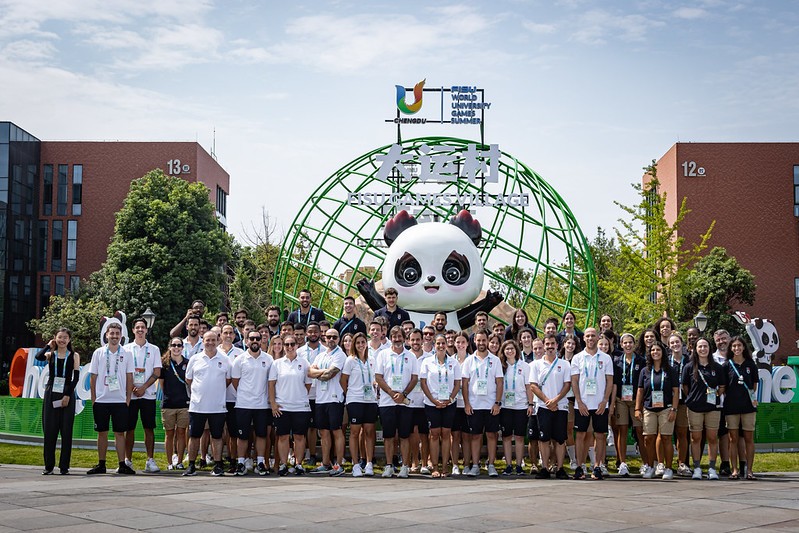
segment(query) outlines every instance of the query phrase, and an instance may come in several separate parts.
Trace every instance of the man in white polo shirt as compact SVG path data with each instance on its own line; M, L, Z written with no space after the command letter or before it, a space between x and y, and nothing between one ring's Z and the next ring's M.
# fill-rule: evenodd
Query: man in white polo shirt
M191 358L186 370L186 382L190 390L189 421L189 466L183 476L196 476L197 472L195 463L206 421L209 426L212 442L212 450L215 463L212 476L224 476L221 459L222 449L222 440L227 411L225 402L227 386L231 383L231 365L229 359L217 351L218 335L213 331L207 331L203 337L203 351Z
M317 473L327 473L332 476L341 476L344 472L342 465L344 461L345 438L342 428L344 404L344 396L340 381L341 376L340 372L346 361L346 353L338 346L339 334L334 328L328 328L325 333L325 339L326 351L319 354L311 365L308 376L317 380L316 397L316 411L315 416L316 426L321 435L322 453L322 464L312 472ZM335 446L336 463L331 466L332 447Z
M586 479L581 465L585 463L589 445L587 434L588 425L592 424L595 437L595 461L592 479L602 479L601 464L605 462L606 437L611 406L610 400L613 389L614 368L610 356L597 349L598 334L595 328L586 328L583 337L585 349L574 356L571 362L572 388L575 398L575 411L576 449L578 466L575 470L574 479Z
M378 352L375 367L375 379L381 392L378 404L384 439L384 446L387 463L382 477L391 478L395 472L392 461L395 446L394 437L399 436L403 464L397 477L404 478L409 477L410 453L409 438L412 432L413 414L409 406L408 396L413 389L418 379L419 363L417 359L405 346L405 337L401 326L395 326L390 331L391 347Z
M534 396L539 435L541 457L543 466L536 475L536 479L550 479L550 473L548 469L550 452L550 442L554 440L557 466L556 477L560 479L568 479L563 463L565 454L565 442L567 437L568 403L566 396L571 386L571 372L570 363L564 359L559 359L557 353L557 342L555 334L549 333L544 336L543 344L545 352L543 358L533 361L530 365L529 383Z
M133 469L132 456L137 420L141 417L142 424L144 431L147 458L144 471L150 473L161 471L154 460L154 432L156 417L156 402L157 382L160 376L162 366L160 349L146 340L147 326L144 318L138 317L133 322L134 341L124 347L131 355L134 363L133 388L128 415L128 430L126 434L126 464Z
M257 464L254 470L263 477L269 473L265 457L266 443L272 423L272 414L267 395L268 376L273 362L272 356L260 350L261 334L256 331L250 331L246 340L248 350L233 361L231 370L232 384L237 390L235 407L236 425L238 432L238 451L236 475L242 476L246 474L245 459L249 447L250 427L255 434L255 446L257 457Z
M120 345L122 330L120 323L112 323L107 326L106 337L109 344L95 350L92 356L90 367L90 376L91 396L95 430L98 434L98 465L89 470L87 475L106 473L106 458L108 443L109 420L113 422L115 445L119 462L117 473L124 474L135 474L135 470L125 464L125 433L128 428L128 409L133 389L133 378L134 366L131 354Z

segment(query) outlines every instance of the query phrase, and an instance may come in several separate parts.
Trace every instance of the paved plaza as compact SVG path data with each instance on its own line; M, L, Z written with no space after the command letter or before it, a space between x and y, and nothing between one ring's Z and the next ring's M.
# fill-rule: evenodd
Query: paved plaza
M74 469L70 476L41 476L38 467L3 465L0 469L0 531L103 532L168 529L169 533L213 531L255 531L276 529L306 531L412 531L416 533L440 531L536 531L631 532L688 531L706 533L736 531L786 532L799 530L799 474L762 475L759 481L668 481L612 478L604 481L540 481L529 478L430 479L416 476L406 480L338 478L254 476L213 478L205 472L191 479L172 473L124 477L116 475L85 476L85 469Z

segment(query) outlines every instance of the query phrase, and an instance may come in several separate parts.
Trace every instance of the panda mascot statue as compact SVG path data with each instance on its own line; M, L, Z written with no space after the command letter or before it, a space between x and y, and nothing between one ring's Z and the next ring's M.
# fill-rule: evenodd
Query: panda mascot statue
M773 356L778 351L780 346L780 342L776 327L772 320L760 318L751 319L747 313L742 311L737 311L733 315L737 322L744 325L754 349L753 356L759 368L771 369Z
M108 344L106 333L110 324L118 324L121 328L121 336L120 345L123 346L129 342L129 335L126 323L126 314L122 311L116 311L113 316L109 317L103 316L100 322L100 346L103 347Z
M499 292L488 291L483 299L474 301L480 294L484 279L484 270L477 246L482 238L481 224L464 209L448 222L429 222L420 224L407 211L403 210L385 224L384 239L389 248L382 267L382 281L384 289L392 287L398 291L398 306L406 310L419 328L430 323L436 312L442 311L447 313L448 328L465 330L474 324L476 314L481 311L489 312L502 301L503 297ZM374 311L385 305L385 300L377 291L372 280L362 279L356 284L367 305Z

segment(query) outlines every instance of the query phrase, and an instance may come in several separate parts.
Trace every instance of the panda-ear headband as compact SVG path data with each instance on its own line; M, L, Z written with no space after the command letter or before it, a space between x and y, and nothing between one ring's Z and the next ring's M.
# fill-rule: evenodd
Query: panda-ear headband
M402 210L394 217L387 221L384 233L384 240L389 247L403 231L418 224L415 218L409 214L406 210ZM461 229L472 241L477 246L481 240L482 230L480 223L472 217L468 210L461 210L457 215L450 220L451 224Z

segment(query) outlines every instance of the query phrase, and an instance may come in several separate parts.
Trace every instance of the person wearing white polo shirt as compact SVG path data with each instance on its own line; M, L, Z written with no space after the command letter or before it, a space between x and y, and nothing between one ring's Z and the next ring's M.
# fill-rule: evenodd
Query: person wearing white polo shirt
M279 464L278 475L283 476L288 474L289 437L293 434L294 442L294 457L298 459L294 469L295 475L301 475L305 473L300 460L305 454L305 443L311 412L308 396L312 380L308 375L310 365L307 360L297 354L297 343L294 335L284 335L285 356L273 362L269 375L269 400L272 410L277 441L278 460Z
M341 476L344 472L343 466L344 460L345 438L342 428L344 407L344 394L340 383L341 377L340 372L346 361L346 353L338 346L339 334L334 328L328 328L325 333L326 351L322 352L311 365L308 376L317 380L315 422L321 435L322 453L322 464L312 473L326 473L332 476ZM336 463L331 466L332 447L335 446Z
M472 467L467 471L465 466L464 474L470 476L478 476L480 472L479 460L483 432L486 434L488 452L487 469L489 476L496 477L498 473L495 466L497 442L503 393L504 374L500 359L488 352L488 335L486 331L476 331L473 338L477 349L474 354L465 361L462 368L462 387L465 410L471 436Z
M375 429L378 412L376 392L374 385L374 371L375 357L369 357L368 348L368 342L364 333L356 333L353 337L350 354L346 361L342 370L341 384L345 393L347 410L350 421L350 452L352 456L353 464L352 473L353 477L373 476L373 460L376 436ZM359 458L367 462L363 465L358 462Z
M297 348L296 352L298 357L303 357L308 361L309 365L314 363L317 356L325 350L324 342L321 342L319 325L317 321L312 321L307 324L297 324L297 330L294 336L297 343ZM315 418L316 402L317 380L312 380L311 387L308 393L310 409L309 428L306 442L309 458L310 465L315 466L317 461L316 450L318 434ZM304 335L301 329L304 326L306 329Z
M574 471L574 479L585 479L585 474L581 465L585 463L589 445L587 434L589 423L593 425L593 429L595 436L595 461L592 479L603 479L600 465L605 462L606 437L611 406L610 399L613 390L614 368L610 356L597 348L598 335L595 328L587 328L583 333L585 349L574 356L571 362L571 372L572 388L575 398L575 423L578 467Z
M137 421L140 415L144 432L147 457L144 471L150 473L161 471L154 459L154 432L156 416L156 402L157 382L160 376L162 366L160 349L146 340L147 328L145 319L140 317L133 320L134 342L127 344L124 348L131 353L134 363L133 388L128 416L128 430L126 434L126 464L132 468L132 455Z
M269 405L267 391L268 377L273 361L272 356L261 351L261 333L250 331L246 340L248 350L233 360L231 372L232 384L237 391L235 407L236 425L238 432L237 448L238 453L236 475L246 475L245 457L249 448L250 427L255 434L255 447L257 458L255 470L261 477L269 474L265 459L266 442L269 435L269 429L272 423L272 413Z
M376 358L375 379L381 392L378 405L383 432L385 454L387 463L382 476L388 478L393 476L394 468L392 461L395 449L394 437L399 436L403 464L398 474L401 479L409 477L410 449L409 438L412 432L413 414L408 405L408 396L418 380L418 362L415 356L405 348L405 337L401 326L395 326L390 331L391 347L379 352Z
M425 395L421 387L421 381L417 379L417 383L409 395L409 406L412 410L413 415L412 430L410 439L411 463L411 472L419 472L423 474L431 474L429 459L430 453L428 436L430 427L426 414L424 399ZM423 350L423 336L422 331L416 328L412 328L411 332L405 336L410 346L410 351L417 359L417 366L421 371L421 366L424 360L432 358L433 354Z
M221 459L224 428L227 411L225 401L227 387L231 382L231 367L229 359L217 350L218 333L208 330L203 337L203 351L191 358L186 370L186 380L190 393L189 418L189 466L182 476L196 476L197 472L195 463L200 445L200 440L207 422L210 430L213 457L215 463L212 476L224 476Z
M237 395L236 389L232 383L227 387L225 397L226 413L225 425L227 432L228 463L229 467L228 473L237 474L237 462L233 459L233 454L237 453L238 447L239 430L237 424L237 416L235 410ZM231 324L225 324L221 329L221 343L217 347L217 351L228 359L232 370L232 363L245 351L234 344L237 329ZM207 450L207 434L202 440L201 457ZM244 430L245 439L249 444L250 434L249 427ZM252 461L248 458L248 469L253 470ZM250 328L245 328L248 335Z
M534 361L530 366L529 381L535 400L535 405L538 422L541 459L544 466L535 476L539 479L550 479L550 472L545 466L549 464L550 444L554 440L557 468L556 479L568 479L563 463L565 455L565 442L567 437L568 407L567 394L571 387L571 369L569 361L557 358L557 339L555 334L549 333L544 336L543 341L545 353L543 358Z
M95 474L106 473L106 459L108 440L109 421L113 422L115 445L119 462L118 474L136 474L125 462L125 433L128 428L128 409L133 389L133 376L134 366L131 354L120 345L122 329L119 323L110 323L106 331L107 345L95 350L92 356L90 367L90 386L95 430L98 434L98 464L86 473L91 475Z

